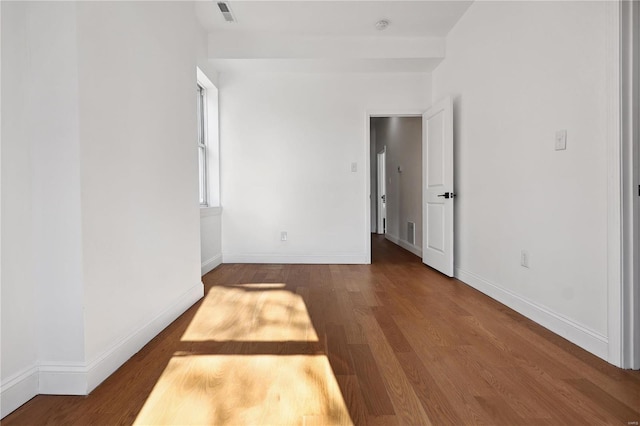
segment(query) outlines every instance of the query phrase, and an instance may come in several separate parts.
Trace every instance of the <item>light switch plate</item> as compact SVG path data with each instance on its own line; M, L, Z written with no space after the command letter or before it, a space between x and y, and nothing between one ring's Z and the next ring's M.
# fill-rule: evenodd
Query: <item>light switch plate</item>
M351 172L357 172L357 162L352 162L351 165Z
M556 151L561 150L566 150L567 136L567 131L565 130L557 130L555 136L555 149Z

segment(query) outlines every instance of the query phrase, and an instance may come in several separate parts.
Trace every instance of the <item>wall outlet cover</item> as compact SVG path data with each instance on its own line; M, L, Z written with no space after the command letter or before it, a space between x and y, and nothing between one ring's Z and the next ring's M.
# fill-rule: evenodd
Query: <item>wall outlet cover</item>
M567 136L567 131L565 130L559 130L556 132L555 139L555 150L566 150Z
M521 253L521 266L524 267L529 268L530 266L530 259L529 252L525 250L522 250Z

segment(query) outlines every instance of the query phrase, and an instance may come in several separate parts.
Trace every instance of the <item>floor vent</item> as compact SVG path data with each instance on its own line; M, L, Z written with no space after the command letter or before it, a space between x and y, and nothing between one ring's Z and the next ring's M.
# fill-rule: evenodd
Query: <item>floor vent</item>
M413 245L415 244L415 224L416 223L408 221L410 222L407 222L407 242Z

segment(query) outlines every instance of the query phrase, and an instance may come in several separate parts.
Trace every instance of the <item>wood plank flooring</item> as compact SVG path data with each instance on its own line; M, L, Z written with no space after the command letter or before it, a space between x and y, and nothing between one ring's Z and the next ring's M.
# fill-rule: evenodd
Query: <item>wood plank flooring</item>
M206 297L179 318L87 397L39 395L1 421L3 425L214 424L283 424L460 425L637 424L640 420L640 373L615 368L455 279L446 278L421 264L418 258L380 237L373 236L373 265L223 265L204 277Z

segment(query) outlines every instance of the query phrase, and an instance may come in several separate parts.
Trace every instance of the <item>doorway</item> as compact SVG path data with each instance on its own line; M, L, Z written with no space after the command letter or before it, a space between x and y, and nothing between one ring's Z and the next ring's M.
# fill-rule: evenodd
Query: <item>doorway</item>
M368 116L370 163L370 228L371 236L377 235L401 247L417 256L422 258L422 167L422 111L409 114L377 114Z

